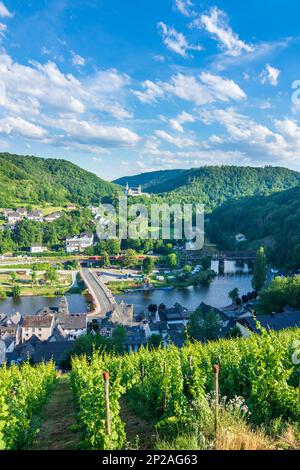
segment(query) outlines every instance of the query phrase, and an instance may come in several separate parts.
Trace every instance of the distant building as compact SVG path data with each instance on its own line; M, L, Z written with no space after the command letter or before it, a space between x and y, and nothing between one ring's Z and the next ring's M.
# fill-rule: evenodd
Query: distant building
M35 348L32 358L33 363L47 362L53 360L56 365L60 366L62 361L67 358L68 353L73 349L74 341L60 341L54 342L48 341L46 342L38 343Z
M42 253L46 251L47 249L48 248L41 246L43 245L35 244L30 247L30 252L33 253Z
M48 214L48 215L44 217L44 221L47 222L53 222L57 220L61 217L62 217L63 213L61 212L55 212L51 214Z
M69 253L79 252L93 245L94 239L94 235L90 233L82 233L81 235L66 239L66 252Z
M273 313L269 314L257 315L256 318L252 315L246 315L242 316L237 320L237 325L245 337L245 328L249 332L255 333L259 333L261 331L257 328L256 319L262 327L269 331L270 330L278 331L283 329L300 327L300 311L294 308L286 305L281 313Z
M27 216L27 209L25 208L18 208L17 207L16 212L20 214L20 216L25 217Z
M43 222L43 214L41 210L36 210L29 212L27 215L27 219L32 221Z
M143 196L141 195L149 197L151 196L148 193L144 193L143 194L141 185L137 186L139 187L134 187L130 188L128 182L127 182L124 193L127 197L130 196L132 197Z
M237 243L246 242L247 240L246 236L244 234L240 233L239 233L235 235L235 239Z
M21 220L21 216L18 212L12 211L13 212L8 212L7 211L6 216L8 223L13 225Z
M48 314L44 315L39 315L25 316L24 321L22 325L22 342L28 341L32 336L36 336L40 341L46 341L52 336L55 324L54 315Z
M69 340L74 340L83 335L87 333L87 314L58 314L56 319L56 323L63 331L67 336Z
M69 315L70 313L69 309L69 305L68 300L66 296L63 296L60 301L58 309L58 311L60 314Z

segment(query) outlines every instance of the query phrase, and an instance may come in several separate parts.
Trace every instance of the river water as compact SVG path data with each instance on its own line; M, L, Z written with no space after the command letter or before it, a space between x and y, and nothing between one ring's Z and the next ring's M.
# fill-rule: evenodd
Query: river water
M177 302L189 309L195 309L202 302L217 308L223 307L230 304L231 302L228 296L229 291L236 287L239 289L240 295L246 294L252 290L251 282L252 276L247 267L241 268L237 267L234 262L225 261L225 271L224 275L219 275L208 285L196 286L192 286L185 288L168 291L161 290L130 292L116 297L118 301L123 300L127 303L134 305L134 311L138 313L146 308L151 303L157 304L164 303L167 307L171 307ZM212 269L217 270L217 262L212 262Z
M53 307L58 307L61 297L53 297L31 296L24 296L19 298L13 298L9 297L3 300L0 300L0 313L11 314L15 312L19 312L23 315L31 315L36 313L40 309L46 306ZM86 297L82 295L78 294L71 294L67 296L69 304L69 308L71 313L85 313L88 309L88 302Z
M115 297L119 301L124 300L126 303L134 305L134 311L137 313L147 308L150 303L158 304L163 303L169 308L177 302L190 309L194 309L202 302L203 302L215 307L223 307L229 304L230 300L228 296L229 291L236 287L239 289L240 295L246 294L252 289L251 285L252 275L247 268L240 268L236 266L234 262L225 261L225 274L217 276L209 285L176 289L169 291L158 290L150 291L141 291L123 294ZM15 312L19 312L24 315L29 315L34 314L40 309L46 306L55 307L59 305L60 297L43 297L39 296L27 297L0 299L0 313L11 314ZM67 296L71 313L82 313L89 310L88 302L86 297L78 294L71 294ZM212 269L217 270L217 262L212 262Z

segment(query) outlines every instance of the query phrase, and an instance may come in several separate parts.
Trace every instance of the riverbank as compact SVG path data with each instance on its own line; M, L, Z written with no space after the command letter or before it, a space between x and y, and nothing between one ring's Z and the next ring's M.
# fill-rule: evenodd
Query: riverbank
M22 272L20 271L13 271L11 272L0 272L0 299L2 299L13 295L13 289L17 287L19 290L19 296L34 296L53 297L66 294L81 294L85 292L85 287L76 272L59 272L57 282L51 284L44 280L44 271L36 271L34 279L27 271Z
M154 276L149 276L149 286L145 285L142 280L135 279L133 280L111 281L106 283L107 287L111 290L112 294L116 295L120 295L123 293L145 291L150 291L164 289L186 288L191 286L204 285L208 283L217 276L216 272L209 269L193 275L191 274L187 274L181 277L177 272L166 275L161 275L161 281Z

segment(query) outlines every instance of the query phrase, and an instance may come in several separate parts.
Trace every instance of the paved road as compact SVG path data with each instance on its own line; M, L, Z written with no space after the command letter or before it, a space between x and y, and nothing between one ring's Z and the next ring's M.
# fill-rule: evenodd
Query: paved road
M97 277L92 271L86 268L83 268L82 271L83 276L86 281L88 286L94 295L98 302L100 306L101 312L100 310L99 315L104 316L108 312L112 310L113 306L116 302L114 298L110 292L107 288Z

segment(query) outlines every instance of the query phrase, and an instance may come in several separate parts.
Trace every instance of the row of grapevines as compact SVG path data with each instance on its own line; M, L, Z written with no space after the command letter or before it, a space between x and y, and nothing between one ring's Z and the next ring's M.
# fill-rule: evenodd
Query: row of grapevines
M45 402L55 379L55 368L52 362L45 364L41 364L33 367L26 363L20 367L16 366L9 367L3 366L0 369L0 449L18 449L23 448L30 443L34 435L34 430L32 424L34 416L38 413Z
M267 423L276 418L280 417L285 420L297 421L300 417L300 407L296 385L294 378L299 371L292 360L294 341L300 338L300 329L278 333L269 333L265 331L260 335L254 335L247 339L223 340L206 344L196 343L187 345L181 349L171 347L154 351L143 349L138 352L119 357L95 354L90 362L83 358L73 360L73 380L79 408L79 418L85 433L87 441L92 448L121 448L125 441L124 427L119 416L119 399L122 393L126 393L136 412L156 422L159 428L167 423L176 421L185 422L187 417L193 422L195 405L203 419L211 413L208 396L213 390L213 364L220 364L220 390L222 395L231 398L240 396L244 398L251 413L251 418L254 423ZM105 410L102 372L109 369L111 376L111 397L113 432L111 438L105 434Z
M111 424L111 435L106 434L105 417L105 399L103 373L106 369L105 365L106 361L100 354L95 353L92 359L89 362L85 357L81 358L73 358L72 363L71 381L73 390L77 404L78 414L78 418L82 431L85 447L89 449L116 449L121 448L125 442L125 436L124 425L119 416L119 400L125 389L120 382L120 374L117 368L110 367L110 402Z

